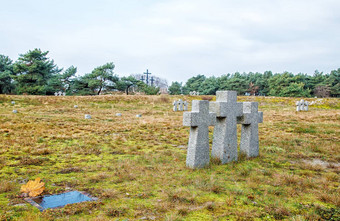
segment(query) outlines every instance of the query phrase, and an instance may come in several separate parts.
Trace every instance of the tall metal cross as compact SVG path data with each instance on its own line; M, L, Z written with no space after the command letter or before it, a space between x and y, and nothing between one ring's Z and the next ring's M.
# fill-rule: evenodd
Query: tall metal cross
M142 74L145 74L146 76L146 84L149 85L149 75L150 75L152 74L148 72L148 68L147 71Z
M143 75L142 75L140 79L143 83L145 79Z

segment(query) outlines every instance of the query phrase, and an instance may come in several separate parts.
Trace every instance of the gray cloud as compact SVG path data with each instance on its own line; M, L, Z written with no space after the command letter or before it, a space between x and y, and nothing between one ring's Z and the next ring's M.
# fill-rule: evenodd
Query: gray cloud
M311 73L316 69L327 72L333 69L339 68L340 52L340 18L338 12L340 8L340 2L335 0L305 0L293 1L245 0L241 1L221 0L205 1L201 0L143 1L132 0L126 1L70 1L49 2L34 0L30 4L13 0L0 10L0 39L1 53L16 59L18 55L36 47L50 51L50 55L58 65L66 68L71 65L77 66L80 73L88 73L95 67L112 60L116 65L116 72L121 75L143 72L147 68L156 75L172 81L184 81L196 74L217 75L238 71L242 72L271 70L275 72L285 71ZM19 7L18 2L23 3Z

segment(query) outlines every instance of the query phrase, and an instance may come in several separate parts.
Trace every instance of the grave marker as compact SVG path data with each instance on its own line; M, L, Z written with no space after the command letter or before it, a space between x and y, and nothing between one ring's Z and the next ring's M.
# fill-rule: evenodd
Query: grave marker
M216 125L214 129L212 149L212 157L220 159L222 164L224 164L232 161L236 161L238 156L237 151L237 117L241 117L243 113L243 108L242 103L237 102L237 91L216 91L216 102L210 102L210 111L216 113L217 120L216 121Z
M177 111L178 101L175 100L173 103L173 111Z
M178 102L179 107L179 111L183 111L183 105L184 103L182 99L181 98Z
M263 112L258 112L258 103L256 102L243 102L243 116L239 118L238 119L238 123L242 124L241 132L240 151L246 154L247 157L255 157L259 155L259 144L258 127L258 123L262 123L263 121Z
M307 101L305 101L304 104L304 111L308 111L309 102Z
M299 112L300 110L300 101L296 101L296 111Z
M184 111L188 111L188 102L186 101L184 101Z
M205 166L209 164L209 126L215 125L216 121L216 113L209 113L209 101L203 100L196 100L192 101L192 102L192 112L184 112L183 119L183 126L190 126L190 133L187 152L186 165L191 168L200 168Z

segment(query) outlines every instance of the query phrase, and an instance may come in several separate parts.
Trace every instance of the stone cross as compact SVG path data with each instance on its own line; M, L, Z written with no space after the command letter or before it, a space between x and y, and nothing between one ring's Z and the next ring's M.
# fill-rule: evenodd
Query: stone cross
M258 112L258 103L256 102L243 102L243 116L239 118L238 119L238 123L242 124L241 132L240 151L246 154L247 157L255 157L259 155L259 144L258 127L258 123L262 123L263 121L263 112Z
M303 111L304 109L304 100L302 98L300 101L300 110Z
M300 101L296 101L296 111L299 112L300 110Z
M214 130L212 149L212 157L214 157L221 160L221 163L224 164L233 161L237 161L238 156L237 151L237 117L241 117L243 113L243 108L242 103L237 102L237 91L216 91L216 102L210 102L210 111L216 113L217 120Z
M188 102L186 101L184 101L184 111L188 111Z
M304 104L304 111L308 111L309 102L307 101L305 101Z
M184 112L183 119L183 126L190 126L190 133L188 147L187 152L186 165L191 168L200 168L205 166L209 164L209 126L215 125L216 121L216 113L209 113L209 101L205 100L193 100L192 103L192 112Z
M182 99L181 98L178 102L179 107L179 111L183 111L183 107L184 103Z
M178 102L176 99L173 103L173 111L177 111Z

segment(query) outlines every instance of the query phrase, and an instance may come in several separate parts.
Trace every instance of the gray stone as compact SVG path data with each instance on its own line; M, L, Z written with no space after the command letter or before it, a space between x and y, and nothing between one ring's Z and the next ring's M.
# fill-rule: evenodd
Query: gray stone
M304 100L302 98L300 101L300 110L303 111L304 109Z
M141 118L143 116L141 114L137 114L136 116L137 118Z
M309 102L307 101L305 101L304 104L304 111L308 111Z
M11 105L12 103L14 106L15 102L16 101L11 101Z
M184 101L184 111L188 111L188 102L186 101Z
M184 112L183 117L183 126L190 126L190 134L189 138L187 154L186 165L191 168L200 168L205 166L209 164L209 126L215 125L216 121L216 113L209 113L209 101L205 100L193 100L192 103L192 112Z
M300 110L300 101L296 101L296 111L299 112Z
M220 159L223 164L233 161L237 161L238 156L237 151L237 117L241 117L243 113L243 108L242 103L237 102L237 91L216 91L216 102L210 102L210 112L216 113L217 120L216 121L216 125L214 129L213 141L212 148L212 157Z
M247 157L255 157L259 155L259 142L258 127L258 123L262 123L263 121L263 112L258 112L258 103L256 102L243 102L243 116L239 118L238 119L238 123L242 124L241 132L240 151L246 154Z
M74 105L74 108L78 108L78 105Z
M19 112L17 110L13 110L13 111L11 112L15 114Z
M179 102L175 100L173 103L173 111L177 111L178 109L177 110L178 103Z
M89 114L85 114L85 119L91 119L91 115Z
M183 111L183 107L184 103L182 99L181 98L178 102L179 107L179 111Z
M120 113L116 113L116 117L117 116L119 117L123 115Z

